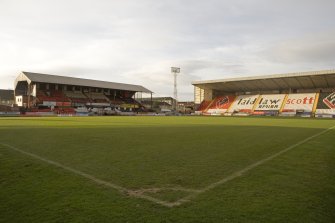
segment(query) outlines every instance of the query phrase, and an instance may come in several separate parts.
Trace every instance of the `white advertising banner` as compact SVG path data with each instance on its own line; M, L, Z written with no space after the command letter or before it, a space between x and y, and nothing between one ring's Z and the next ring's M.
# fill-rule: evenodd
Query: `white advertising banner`
M303 94L289 94L287 100L283 109L283 111L292 110L303 110L306 112L310 112L312 111L315 100L316 93L305 93Z
M335 109L316 109L316 114L326 114L335 115Z
M261 97L256 107L255 106L255 110L262 110L260 111L269 110L280 110L281 107L283 102L286 95L284 94L275 94L271 95L261 95Z
M239 95L235 100L233 104L229 110L229 112L232 112L242 110L251 110L256 102L259 96L260 95Z

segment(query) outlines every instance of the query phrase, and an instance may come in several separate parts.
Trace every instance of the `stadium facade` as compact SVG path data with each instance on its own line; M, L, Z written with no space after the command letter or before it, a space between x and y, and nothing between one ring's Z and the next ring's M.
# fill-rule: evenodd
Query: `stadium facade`
M325 70L319 71L281 74L236 78L202 81L196 81L192 83L194 86L194 101L198 106L197 113L207 115L234 115L238 116L259 115L301 116L308 117L316 116L317 117L335 117L335 70Z
M20 107L25 108L30 112L44 112L61 114L76 113L80 110L84 113L87 113L87 109L97 109L99 110L109 108L109 110L113 109L127 112L140 111L143 107L139 102L134 99L134 95L138 92L142 92L152 94L152 92L143 86L86 79L62 76L28 72L21 72L15 80L14 87L15 103Z

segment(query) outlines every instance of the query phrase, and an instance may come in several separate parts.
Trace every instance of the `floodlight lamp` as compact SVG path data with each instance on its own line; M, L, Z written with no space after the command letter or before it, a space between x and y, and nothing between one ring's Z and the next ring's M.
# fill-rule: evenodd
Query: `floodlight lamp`
M171 67L171 72L174 73L180 73L180 68L176 67Z

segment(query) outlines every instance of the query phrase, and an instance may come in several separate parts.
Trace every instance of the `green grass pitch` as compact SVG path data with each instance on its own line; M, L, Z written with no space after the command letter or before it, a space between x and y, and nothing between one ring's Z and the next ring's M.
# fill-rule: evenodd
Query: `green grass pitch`
M335 127L335 120L326 119L231 117L52 117L48 118L0 118L0 222L211 222L335 222Z

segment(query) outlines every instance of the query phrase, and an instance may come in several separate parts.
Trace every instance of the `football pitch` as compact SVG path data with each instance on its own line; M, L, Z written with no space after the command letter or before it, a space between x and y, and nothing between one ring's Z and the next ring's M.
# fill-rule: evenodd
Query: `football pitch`
M52 117L48 118L0 118L0 222L335 222L335 120L327 119L232 117Z

